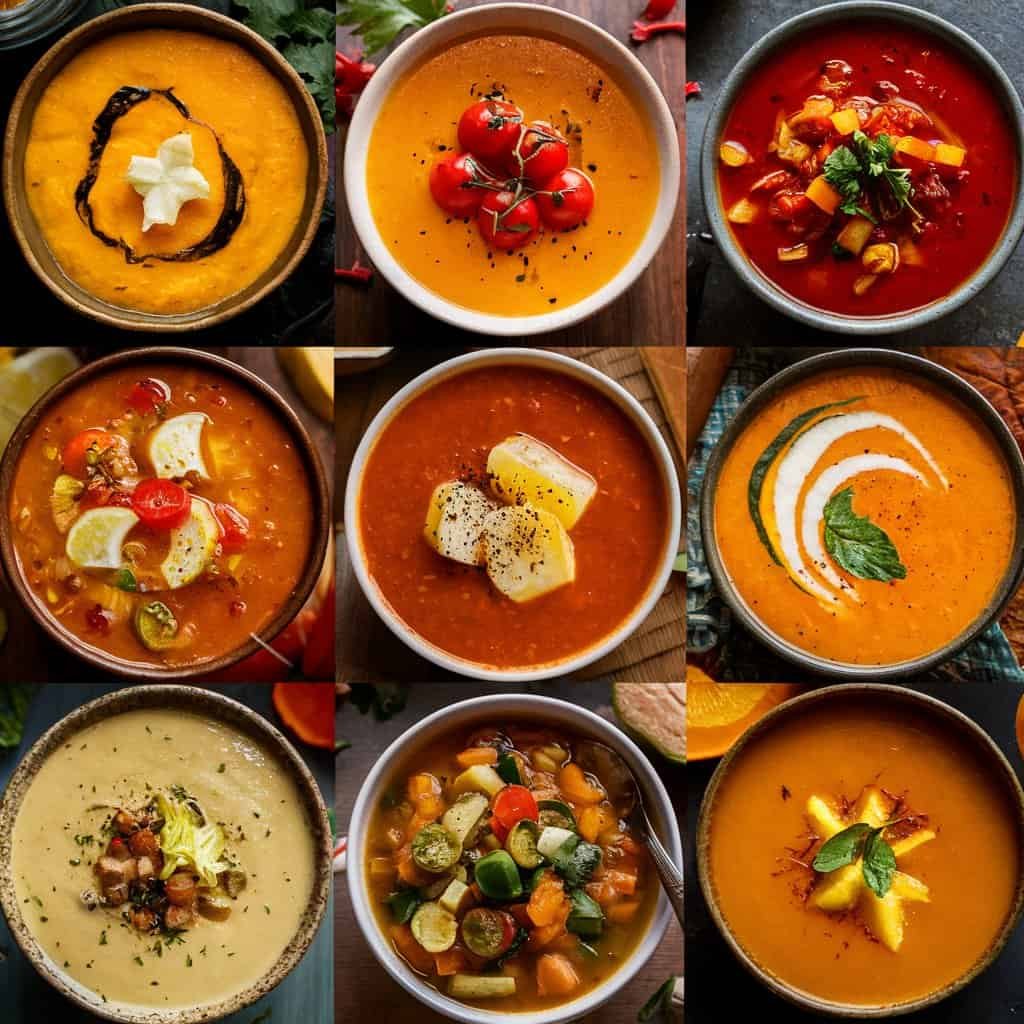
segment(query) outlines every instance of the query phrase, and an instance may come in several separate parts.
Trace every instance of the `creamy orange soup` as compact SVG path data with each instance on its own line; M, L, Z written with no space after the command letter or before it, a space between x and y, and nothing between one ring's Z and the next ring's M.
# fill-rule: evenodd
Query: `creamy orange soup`
M367 187L373 215L385 245L402 267L427 289L460 306L485 313L509 316L537 315L576 304L608 283L632 257L649 229L658 195L660 164L651 126L643 111L614 75L587 55L556 40L526 35L489 35L463 41L429 57L397 83L383 105L371 138L367 167ZM473 218L467 223L450 217L432 201L428 180L433 163L458 146L455 127L462 113L475 100L496 91L527 112L529 120L545 120L565 133L570 143L570 164L589 174L596 188L596 205L586 224L570 233L543 231L528 246L512 254L492 251L481 237Z
M741 753L720 785L710 810L710 880L728 928L747 954L762 968L787 985L827 1000L870 1007L922 998L959 978L981 959L1004 927L1013 905L1021 867L1016 812L1005 785L964 739L931 713L873 697L852 696L805 710L753 740ZM895 952L869 932L862 910L828 914L811 904L821 877L809 867L823 839L806 809L811 796L823 797L836 812L853 806L869 784L903 800L901 814L913 812L934 837L897 858L897 868L927 887L928 901L903 901L903 938ZM965 883L965 864L978 884Z
M838 662L872 665L891 664L929 654L962 634L987 609L1006 570L1015 546L1015 508L1010 473L993 437L972 412L940 389L904 373L864 368L819 375L794 385L764 408L744 431L726 459L715 495L715 529L726 571L753 614L781 638L809 653Z

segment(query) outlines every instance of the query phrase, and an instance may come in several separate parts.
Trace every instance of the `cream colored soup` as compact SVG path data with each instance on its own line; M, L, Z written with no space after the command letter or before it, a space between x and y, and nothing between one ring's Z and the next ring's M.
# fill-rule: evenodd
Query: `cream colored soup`
M233 996L258 981L271 968L297 930L312 887L315 852L310 828L297 787L272 755L252 739L215 720L186 713L150 710L123 713L86 729L47 759L26 793L13 830L12 873L25 922L46 953L74 979L114 1005L179 1008L215 1003ZM228 833L228 849L249 878L227 921L217 922L202 919L170 945L123 923L120 911L101 907L89 912L79 895L97 884L92 868L107 840L100 832L111 811L95 805L138 806L154 791L182 785Z

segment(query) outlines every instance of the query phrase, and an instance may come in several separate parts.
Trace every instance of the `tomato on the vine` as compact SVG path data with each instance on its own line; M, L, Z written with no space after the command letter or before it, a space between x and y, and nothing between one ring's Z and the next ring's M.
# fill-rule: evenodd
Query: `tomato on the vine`
M540 215L545 225L555 230L567 230L577 227L586 221L593 209L595 201L595 191L591 180L578 169L568 168L552 177L535 196Z
M523 113L517 106L500 99L492 98L479 101L471 106L461 116L458 127L458 137L460 148L471 153L485 163L496 168L505 167L520 137Z
M569 145L563 135L555 128L546 122L539 121L530 123L514 151L510 169L511 173L523 177L536 187L543 185L568 166L569 158Z
M435 164L431 171L429 184L432 196L439 207L451 216L461 218L475 216L488 192L486 185L494 181L470 153L451 153Z
M136 487L132 495L131 507L142 523L149 528L159 530L168 530L183 525L189 515L191 507L191 495L187 489L169 480L152 478L141 481Z
M533 197L517 198L515 192L505 191L488 194L481 206L478 215L478 226L482 236L489 246L502 251L510 252L528 245L536 235L539 228L539 217L537 204Z

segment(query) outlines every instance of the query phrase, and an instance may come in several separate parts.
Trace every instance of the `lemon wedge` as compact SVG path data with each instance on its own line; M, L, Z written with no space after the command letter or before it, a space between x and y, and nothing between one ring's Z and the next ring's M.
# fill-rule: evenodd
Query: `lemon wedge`
M202 574L212 561L221 535L220 527L212 511L204 501L193 499L189 519L181 526L171 530L169 552L160 569L169 589L176 589L191 584Z
M21 418L41 396L80 365L79 361L68 348L42 347L12 359L3 359L0 368L0 451L5 446Z
M157 477L169 479L180 479L193 470L201 479L210 479L202 454L202 433L208 417L204 414L196 412L179 415L164 422L153 433L149 442L149 456Z
M76 565L84 569L118 569L123 565L122 547L127 535L139 520L131 509L119 507L101 507L88 510L79 517L69 531L66 544L66 556Z

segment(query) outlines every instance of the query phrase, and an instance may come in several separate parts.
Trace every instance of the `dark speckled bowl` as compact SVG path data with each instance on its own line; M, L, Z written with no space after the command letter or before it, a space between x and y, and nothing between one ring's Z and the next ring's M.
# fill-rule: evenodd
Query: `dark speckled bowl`
M16 942L38 972L66 998L101 1018L123 1024L198 1024L215 1020L248 1007L276 987L297 966L316 935L328 903L332 877L332 832L320 789L302 759L287 739L260 714L221 694L199 688L175 685L154 685L117 690L79 708L52 726L31 748L13 774L0 804L0 904ZM53 752L86 727L124 712L148 708L175 709L217 719L253 739L274 755L298 788L311 826L317 858L312 889L297 931L273 967L256 984L219 1003L174 1010L147 1009L127 1010L113 1008L96 994L64 972L41 948L22 918L11 870L13 829L21 803L39 768Z

